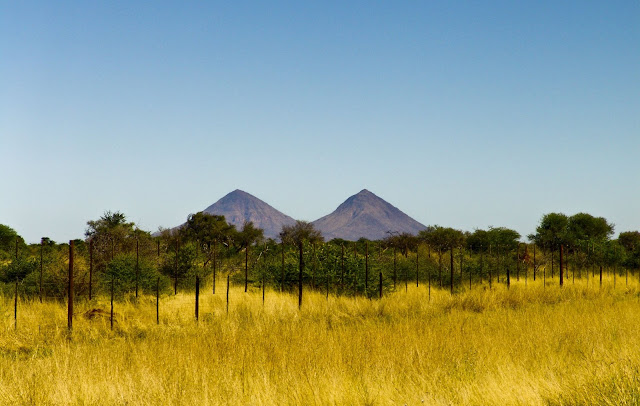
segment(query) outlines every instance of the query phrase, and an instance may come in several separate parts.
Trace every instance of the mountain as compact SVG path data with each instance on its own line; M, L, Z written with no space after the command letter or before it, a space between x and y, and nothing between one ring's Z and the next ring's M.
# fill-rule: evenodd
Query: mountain
M278 237L283 225L288 225L295 224L295 220L272 207L268 204L252 195L241 190L235 190L208 207L203 211L206 213L225 216L227 223L235 225L238 230L241 230L244 222L253 222L254 226L263 229L265 238L276 238Z
M351 196L332 213L313 222L315 228L321 231L326 240L337 238L354 241L363 237L372 240L382 239L389 235L388 231L392 232L416 234L426 227L368 190L364 189L355 195Z

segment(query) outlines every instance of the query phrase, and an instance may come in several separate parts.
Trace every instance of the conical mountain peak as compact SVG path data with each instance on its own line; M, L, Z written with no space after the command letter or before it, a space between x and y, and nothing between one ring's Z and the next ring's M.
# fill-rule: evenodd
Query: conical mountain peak
M239 189L236 189L223 197L216 202L205 209L205 213L225 216L227 222L236 226L240 230L245 222L253 222L254 226L263 229L265 238L277 238L281 230L283 225L290 225L295 223L294 219L279 211L260 199L250 194Z
M373 240L385 238L390 233L406 233L415 234L426 227L370 191L365 189L350 197L344 202L332 213L313 222L314 226L323 233L326 239L340 238L348 240L357 240L361 238L365 238Z

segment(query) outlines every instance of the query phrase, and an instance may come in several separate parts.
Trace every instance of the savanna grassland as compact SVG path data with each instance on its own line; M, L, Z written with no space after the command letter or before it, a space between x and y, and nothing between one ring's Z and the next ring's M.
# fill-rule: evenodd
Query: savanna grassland
M515 282L509 290L503 285L479 285L457 294L433 288L430 297L424 285L401 290L379 299L328 296L320 292L306 294L300 311L296 296L267 289L264 305L260 289L244 293L243 288L231 288L228 314L223 285L215 296L208 290L200 297L200 320L194 321L194 294L183 293L160 298L160 324L156 324L155 296L116 300L114 330L110 330L108 297L77 302L73 331L68 333L65 302L29 300L18 302L17 329L13 317L13 297L1 298L0 363L0 404L144 405L159 404L373 405L410 404L520 405L640 404L640 299L637 279L614 286L610 278L599 288L597 279L587 278L558 287L557 281ZM101 309L105 311L88 316L90 309Z

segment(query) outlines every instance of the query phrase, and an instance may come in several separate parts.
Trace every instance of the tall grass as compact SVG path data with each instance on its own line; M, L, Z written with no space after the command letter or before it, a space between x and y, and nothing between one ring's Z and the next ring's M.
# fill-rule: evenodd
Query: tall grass
M306 293L302 309L298 310L297 297L267 290L264 306L260 290L244 293L241 287L232 289L228 315L224 294L202 294L199 323L193 319L193 296L182 294L160 298L160 325L156 325L154 296L115 302L115 330L110 331L107 298L77 303L73 333L67 332L64 303L29 301L19 303L17 330L13 320L13 298L0 297L0 404L76 404L89 405L122 404L140 405L155 404L339 404L388 405L395 404L539 405L608 404L640 404L640 300L636 281L631 287L606 285L600 289L593 281L579 280L562 288L522 280L507 290L503 285L483 286L451 296L446 290L433 289L430 301L425 287L411 287L378 300L330 296L328 301L323 293ZM84 316L91 308L107 311L90 319Z

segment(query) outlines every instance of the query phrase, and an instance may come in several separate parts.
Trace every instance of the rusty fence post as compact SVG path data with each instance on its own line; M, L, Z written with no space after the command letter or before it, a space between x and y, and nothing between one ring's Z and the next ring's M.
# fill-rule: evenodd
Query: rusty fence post
M114 297L114 279L113 276L111 281L110 298L110 326L111 330L113 330L114 312L114 303L113 305Z
M74 242L72 239L69 243L69 258L68 281L68 330L72 330L73 321L74 287Z
M200 280L198 276L196 276L195 285L195 320L198 321L199 319L199 296Z
M18 330L17 329L17 318L18 298L18 279L16 276L15 287L14 306L14 329Z
M157 279L156 288L156 324L159 324L159 278L160 280L159 276Z

